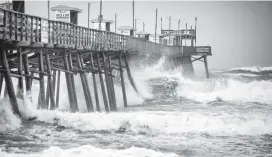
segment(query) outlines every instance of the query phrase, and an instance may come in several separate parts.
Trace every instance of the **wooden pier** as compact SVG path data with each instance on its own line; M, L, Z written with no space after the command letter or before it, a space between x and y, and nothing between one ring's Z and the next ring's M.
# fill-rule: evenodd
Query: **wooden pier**
M129 68L129 59L133 60L133 56L141 56L143 57L152 55L161 56L166 56L170 59L175 60L175 63L184 65L193 71L192 62L203 59L208 78L207 56L211 54L211 47L207 46L197 47L193 45L189 46L185 46L175 45L171 46L155 43L138 38L105 31L100 31L83 27L69 23L50 20L35 16L9 10L0 9L0 55L0 95L3 91L9 98L13 112L20 116L17 99L24 99L24 92L30 92L32 87L33 80L38 80L40 85L39 94L38 109L46 109L53 110L59 108L60 86L60 72L64 73L67 85L68 95L71 112L78 112L78 107L77 92L76 92L74 75L79 75L80 77L88 112L101 111L101 105L104 105L105 111L108 112L117 110L115 89L114 88L114 78L113 71L118 71L118 79L120 76L124 107L128 107L127 100L124 74L127 74L128 80L136 92L138 91ZM195 40L195 31L181 30L180 38ZM12 78L18 78L18 83L17 89L13 86ZM87 80L87 74L92 74L92 80ZM103 102L99 102L99 95L103 96ZM101 87L101 93L97 92L99 83ZM92 81L93 86L91 91L89 84ZM5 90L1 91L3 84L5 84ZM47 86L45 86L45 79L47 79ZM95 79L99 78L100 83ZM94 100L91 98L94 94Z

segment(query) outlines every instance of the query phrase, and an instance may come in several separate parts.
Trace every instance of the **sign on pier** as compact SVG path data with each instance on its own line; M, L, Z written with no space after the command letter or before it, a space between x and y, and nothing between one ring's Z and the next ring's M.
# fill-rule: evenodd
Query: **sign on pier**
M66 22L70 23L70 11L56 11L55 14L55 19L58 21Z

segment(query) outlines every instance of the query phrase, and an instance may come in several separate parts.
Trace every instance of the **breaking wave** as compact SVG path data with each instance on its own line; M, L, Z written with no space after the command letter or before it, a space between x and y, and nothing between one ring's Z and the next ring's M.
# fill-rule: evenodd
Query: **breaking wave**
M178 90L179 95L199 102L208 102L216 100L218 97L226 101L253 102L257 102L267 104L272 104L272 96L271 98L272 90L272 81L261 81L243 82L229 78L225 79L213 79L201 81L192 80L183 78L181 78Z
M173 153L164 153L157 151L149 149L136 147L133 147L126 149L121 150L117 149L105 149L97 148L89 145L85 145L79 147L67 149L63 149L59 147L51 147L47 149L42 152L29 154L28 155L24 154L7 153L3 152L0 149L0 156L9 157L46 157L57 157L61 156L66 157L87 157L91 156L108 157L147 157L175 157L179 156Z
M266 67L255 66L251 67L247 67L233 68L229 70L229 72L240 73L254 73L261 74L259 73L264 74L268 74L272 73L272 67Z
M230 135L243 134L247 135L272 133L272 116L264 116L259 113L255 113L251 115L247 115L223 112L219 113L208 113L186 112L149 111L125 113L84 113L68 113L56 111L38 111L37 115L38 117L36 120L64 127L84 131L99 131L118 132L129 133L158 135L163 134L169 135L176 134L188 134L192 133L197 134L207 133L211 135Z
M21 120L16 116L12 113L11 108L7 100L6 99L2 99L1 101L0 99L0 133L3 132L12 131L17 129L20 128L21 122Z

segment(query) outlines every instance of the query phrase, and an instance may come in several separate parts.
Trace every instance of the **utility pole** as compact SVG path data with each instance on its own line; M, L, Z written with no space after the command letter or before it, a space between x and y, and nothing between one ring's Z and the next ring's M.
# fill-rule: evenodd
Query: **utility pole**
M96 2L88 2L88 28L90 28L90 10L91 4L98 3Z
M137 25L137 20L138 20L140 19L135 19L135 29L132 31L135 31L135 35L136 37Z
M180 18L178 21L178 33L179 41L178 45L180 45L181 36L180 35Z
M90 27L90 5L91 5L89 1L88 3L88 30Z
M163 36L162 29L163 31L162 22L162 16L161 19L161 33ZM162 39L162 38L160 37L159 42L161 45ZM163 42L163 44L164 44L164 43Z
M50 20L50 0L47 1L47 6L48 16L48 20Z
M117 17L123 14L116 14L115 12L115 32L116 34L117 24Z
M195 17L195 47L196 45L196 36L197 24L197 17Z
M145 22L143 22L143 32L145 32Z
M162 16L161 18L161 35L162 33L163 28L162 25Z
M156 44L157 36L157 17L158 9L156 7L156 13L155 26L155 42Z
M187 22L186 24L186 34L187 32ZM187 39L185 39L185 47L186 45Z
M133 32L132 36L134 36L134 27L135 29L134 24L134 0L133 0L132 4L133 12L133 20L132 18L133 26Z
M99 30L101 30L101 26L102 16L102 0L100 0L100 9L99 20L98 18L99 22Z
M166 18L170 19L169 20L169 44L170 46L170 41L171 37L170 39L171 34L170 29L171 31L171 16Z
M117 21L117 14L115 12L115 32L116 34Z

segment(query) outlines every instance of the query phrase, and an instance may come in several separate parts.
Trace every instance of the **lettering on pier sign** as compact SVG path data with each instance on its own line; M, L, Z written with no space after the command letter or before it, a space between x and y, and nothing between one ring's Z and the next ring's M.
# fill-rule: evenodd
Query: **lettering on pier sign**
M70 11L55 11L55 19L58 21L66 22L70 23Z

